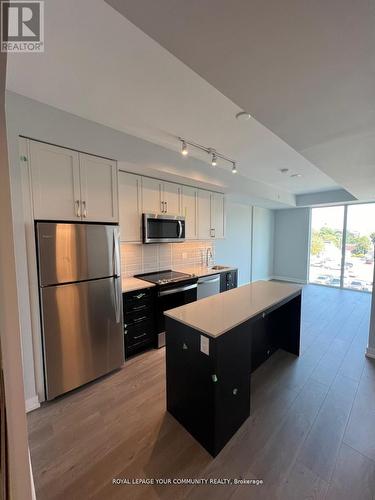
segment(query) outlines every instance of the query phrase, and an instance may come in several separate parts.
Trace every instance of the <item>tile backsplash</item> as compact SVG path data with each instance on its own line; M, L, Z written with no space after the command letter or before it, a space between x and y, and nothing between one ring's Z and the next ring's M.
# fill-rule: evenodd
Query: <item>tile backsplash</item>
M190 241L192 242L176 243L151 244L147 245L143 244L121 243L121 269L123 277L129 277L138 274L160 270L171 269L177 270L184 267L204 265L205 261L207 248L211 248L213 256L213 261L215 261L215 246L213 241Z

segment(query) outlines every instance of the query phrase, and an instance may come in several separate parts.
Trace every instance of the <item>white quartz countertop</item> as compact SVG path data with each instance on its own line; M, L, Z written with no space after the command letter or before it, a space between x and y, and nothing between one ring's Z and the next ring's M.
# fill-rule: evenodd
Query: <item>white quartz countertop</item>
M201 266L195 266L189 267L178 268L178 271L197 276L198 278L200 277L217 274L227 271L234 270L238 268L228 266L221 270L215 270L209 267ZM132 277L122 278L122 292L124 293L140 289L148 288L156 285L137 278Z
M212 269L212 267L200 266L191 266L189 267L184 267L178 268L178 271L197 276L198 278L201 277L206 276L223 273L223 272L235 270L237 269L236 267L228 266L222 266L226 268L222 269Z
M270 281L258 281L256 282L233 289L165 312L165 315L173 319L191 327L211 337L217 337L230 330L287 298L297 294L303 287L295 284L287 284Z
M138 290L155 286L153 283L150 283L140 279L132 277L127 277L129 278L123 278L122 281L122 292L124 293L136 290Z

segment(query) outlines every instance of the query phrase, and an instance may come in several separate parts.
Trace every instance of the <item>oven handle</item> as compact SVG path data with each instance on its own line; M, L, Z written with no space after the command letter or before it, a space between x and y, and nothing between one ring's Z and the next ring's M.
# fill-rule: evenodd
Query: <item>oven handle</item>
M158 295L159 297L172 294L189 290L196 288L197 288L197 283L193 284L177 288L166 290L158 292Z

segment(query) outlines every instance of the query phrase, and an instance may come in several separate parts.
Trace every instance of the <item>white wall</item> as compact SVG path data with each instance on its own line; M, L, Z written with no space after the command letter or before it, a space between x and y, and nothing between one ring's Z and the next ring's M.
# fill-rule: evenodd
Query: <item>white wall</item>
M251 282L251 263L252 229L252 205L227 201L226 206L226 240L217 240L215 244L215 259L217 263L230 265L238 268L238 274L239 286Z
M274 211L269 209L228 201L227 206L226 239L217 241L215 254L216 262L220 264L225 264L232 265L238 268L239 276L239 286L253 281L270 279L273 274L274 227Z
M300 208L298 209L275 210L274 262L274 278L306 283L308 279L309 246L310 234L310 208Z
M252 238L253 242L252 255L252 273L251 280L253 281L270 279L273 275L274 240L274 211L268 209L254 206L253 209L253 223Z

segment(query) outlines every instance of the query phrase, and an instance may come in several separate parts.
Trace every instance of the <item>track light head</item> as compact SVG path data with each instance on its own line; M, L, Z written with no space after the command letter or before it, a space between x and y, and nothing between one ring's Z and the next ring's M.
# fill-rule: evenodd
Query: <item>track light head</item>
M215 152L213 152L212 155L212 159L211 163L214 168L217 164L217 156Z
M188 154L188 150L186 142L183 140L182 139L181 153L183 156L187 156Z
M234 162L233 161L232 169L232 173L235 174L237 173L236 163Z

